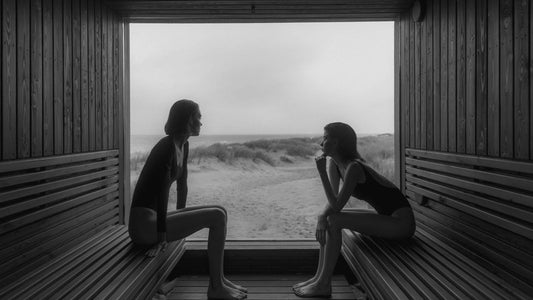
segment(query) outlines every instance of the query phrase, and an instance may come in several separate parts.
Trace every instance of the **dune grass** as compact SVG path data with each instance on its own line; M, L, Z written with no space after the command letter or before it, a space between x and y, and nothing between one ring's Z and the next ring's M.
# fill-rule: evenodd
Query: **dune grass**
M203 160L215 159L226 164L231 165L240 160L249 160L255 163L264 163L274 167L281 164L293 163L297 158L309 158L315 156L320 149L321 136L315 138L295 138L266 140L266 139L251 141L243 143L236 143L226 144L218 143L207 146L199 147L190 149L189 158L189 163L194 164L200 164ZM394 136L389 134L383 135L367 136L358 138L358 148L360 153L367 163L378 172L390 180L394 182L395 173L394 170ZM140 171L149 154L148 152L136 152L131 155L130 163L132 171Z

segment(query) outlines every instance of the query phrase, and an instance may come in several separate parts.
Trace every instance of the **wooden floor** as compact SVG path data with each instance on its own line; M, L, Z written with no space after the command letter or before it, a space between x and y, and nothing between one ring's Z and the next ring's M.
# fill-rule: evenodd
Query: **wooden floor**
M282 275L271 274L267 275L229 275L228 278L238 284L242 285L248 289L248 299L252 300L297 299L304 299L294 295L291 287L294 284L308 279L312 275ZM207 299L206 295L208 283L208 277L204 275L181 275L179 279L177 286L167 295L167 299L180 300ZM333 292L332 297L327 299L355 299L356 297L351 287L342 275L335 275L333 279ZM316 300L322 298L312 298Z

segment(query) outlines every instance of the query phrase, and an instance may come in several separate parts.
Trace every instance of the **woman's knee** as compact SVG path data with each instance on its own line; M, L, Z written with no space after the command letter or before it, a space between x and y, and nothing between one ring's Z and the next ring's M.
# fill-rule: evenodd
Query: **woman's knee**
M213 205L212 207L223 211L226 216L226 218L228 214L226 209L222 206L218 205Z
M209 209L209 216L210 222L212 226L222 227L226 226L227 220L227 216L225 211L219 208L215 207Z

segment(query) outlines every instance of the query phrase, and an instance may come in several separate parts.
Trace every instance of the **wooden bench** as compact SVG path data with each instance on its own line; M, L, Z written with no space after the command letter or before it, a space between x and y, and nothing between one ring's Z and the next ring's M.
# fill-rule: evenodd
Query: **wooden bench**
M347 230L343 232L343 255L371 299L531 299L533 286L533 163L436 152L406 149L406 194L415 212L417 223L417 230L413 239L402 242L395 242L364 236Z
M164 254L152 259L144 256L146 249L132 245L123 221L121 202L119 200L119 169L118 150L106 151L33 159L0 162L0 299L62 298L71 299L107 298L112 299L146 299L152 295L170 272L184 252L184 241L172 242Z

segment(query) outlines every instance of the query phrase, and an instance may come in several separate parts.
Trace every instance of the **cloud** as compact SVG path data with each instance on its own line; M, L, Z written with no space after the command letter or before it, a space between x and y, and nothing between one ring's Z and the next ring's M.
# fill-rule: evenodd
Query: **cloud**
M393 128L393 22L380 23L232 24L203 24L181 25L155 24L133 24L131 30L131 105L132 133L160 133L170 106L176 99L189 98L200 103L204 117L204 134L312 133L320 132L326 122L345 121L359 128L361 132L392 132Z

